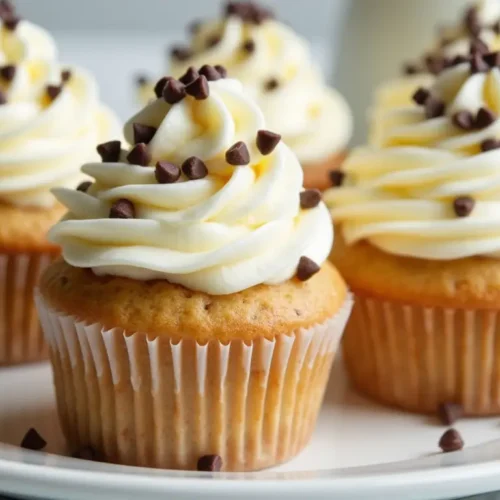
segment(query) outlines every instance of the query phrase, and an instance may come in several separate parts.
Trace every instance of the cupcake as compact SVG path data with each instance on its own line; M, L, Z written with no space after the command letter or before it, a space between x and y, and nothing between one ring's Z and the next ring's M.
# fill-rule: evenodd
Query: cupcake
M133 147L124 151L116 141L98 146L104 162L87 164L82 171L96 180L86 192L60 188L54 193L70 212L51 230L50 240L62 246L63 259L51 265L43 275L37 301L43 327L50 346L61 424L71 448L90 447L109 462L172 469L195 469L200 456L221 456L224 471L258 470L290 459L306 445L314 428L332 361L350 309L350 297L341 276L327 260L333 242L333 230L328 210L318 190L303 190L303 173L297 158L275 133L267 130L262 112L237 80L224 78L224 69L205 66L190 84L168 77L157 83L161 96L126 123L124 136Z
M81 163L95 158L95 145L118 130L117 122L109 110L100 105L95 81L87 72L79 68L60 65L54 40L45 30L17 17L13 7L6 1L0 3L1 26L0 69L0 217L2 221L0 232L0 285L4 299L0 308L0 365L40 360L47 356L32 297L38 277L45 267L59 253L58 247L46 240L46 232L64 213L64 207L57 203L50 190L54 186L76 186L83 179L79 169Z
M338 186L325 195L341 232L331 257L357 296L351 321L346 330L344 349L348 370L356 386L363 392L381 402L417 412L435 412L440 404L459 403L467 415L500 414L500 358L497 351L500 344L500 175L500 58L498 52L484 52L473 45L470 59L442 70L431 89L418 89L414 96L415 105L388 111L380 147L366 147L355 151L346 162L342 175L338 176Z
M190 30L192 37L190 45L173 47L171 51L171 72L178 78L190 68L200 67L204 64L216 65L223 64L230 76L239 79L259 104L264 113L268 127L279 132L286 143L296 154L304 169L304 183L306 187L323 189L330 186L329 171L337 168L343 160L352 131L352 117L346 101L337 91L327 86L320 71L312 61L308 42L288 27L274 19L272 12L251 2L228 2L222 19L192 24ZM152 96L147 86L139 84L142 100L147 95ZM192 72L188 79L196 76Z
M459 21L454 25L440 27L437 31L436 38L429 50L420 58L403 65L403 76L385 83L376 91L371 121L370 142L376 145L382 132L377 128L380 124L379 115L383 114L385 110L411 105L414 92L420 87L432 85L436 75L440 73L444 67L450 66L469 57L471 41L477 44L485 44L492 51L500 49L500 3L496 0L479 0L464 12Z

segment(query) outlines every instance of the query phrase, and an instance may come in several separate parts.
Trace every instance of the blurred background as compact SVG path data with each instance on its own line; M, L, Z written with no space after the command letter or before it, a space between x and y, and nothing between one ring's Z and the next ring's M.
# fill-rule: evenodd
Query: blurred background
M472 0L340 0L261 0L276 11L278 17L291 25L310 40L314 56L323 67L328 79L344 93L354 111L356 127L355 142L361 142L365 135L365 117L374 87L383 80L397 75L402 62L421 53L430 43L437 24L458 19L464 6ZM167 71L166 50L170 43L186 41L185 27L191 20L218 16L223 2L219 0L84 0L14 0L22 16L49 29L57 40L62 60L84 66L94 72L100 84L103 100L113 107L124 120L136 109L134 77L142 72L155 78Z

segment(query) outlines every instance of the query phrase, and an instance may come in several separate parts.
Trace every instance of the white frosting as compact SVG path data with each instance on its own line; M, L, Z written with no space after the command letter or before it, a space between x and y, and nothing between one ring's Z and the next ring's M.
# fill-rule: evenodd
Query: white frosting
M283 24L270 20L258 25L247 23L234 15L220 21L209 22L201 26L194 36L190 47L194 55L186 61L170 60L174 76L180 77L189 66L199 67L205 64L221 64L227 68L230 76L243 82L247 89L258 102L263 111L269 128L282 134L286 143L293 149L301 162L313 162L324 159L330 155L342 151L346 146L352 134L352 116L346 101L337 91L326 86L320 71L312 61L307 41ZM255 50L248 54L241 48L248 39L255 43ZM278 87L270 92L265 89L265 85L272 77L278 81ZM207 39L213 36L220 36L220 43L207 49Z
M162 99L155 100L129 121L125 128L125 138L133 144L132 123L141 123L158 129L148 148L154 165L160 159L180 165L190 156L197 156L206 163L210 175L202 179L188 181L184 176L175 184L157 184L153 166L145 167L124 163L125 153L119 163L89 164L81 169L97 181L87 193L66 189L55 190L56 197L70 209L67 218L52 229L50 239L62 246L64 259L72 266L92 268L96 274L111 274L144 280L164 278L192 289L214 294L231 294L262 283L273 284L284 282L294 276L300 257L305 255L320 265L327 259L333 240L333 229L327 208L322 204L310 210L300 210L299 194L302 189L303 173L297 158L282 141L270 155L262 156L256 148L257 130L267 128L261 111L236 80L210 81L210 98L199 101L189 97L171 107ZM225 152L238 141L245 141L250 151L251 165L234 167L225 162ZM122 198L130 199L136 208L136 219L108 219L111 203Z
M10 83L0 79L0 88L7 97L7 103L0 106L0 201L16 205L43 206L48 208L56 202L49 190L55 186L75 186L81 179L79 168L82 163L96 158L95 145L119 132L119 126L113 114L99 103L97 86L92 76L80 68L63 66L59 62L56 48L53 39L45 30L26 21L21 21L13 32L0 26L0 65L15 65L16 70L14 78ZM50 102L46 90L47 84L60 85L62 69L69 69L73 74L54 101Z

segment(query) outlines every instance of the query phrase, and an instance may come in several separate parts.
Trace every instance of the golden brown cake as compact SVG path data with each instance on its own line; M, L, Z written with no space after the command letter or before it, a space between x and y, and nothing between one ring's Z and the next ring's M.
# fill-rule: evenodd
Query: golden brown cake
M82 170L96 180L86 191L56 189L56 197L68 207L70 213L50 231L51 240L63 246L63 257L45 272L37 300L43 327L50 346L60 419L70 448L91 447L106 460L123 464L179 469L196 469L201 457L217 455L224 471L258 470L291 459L307 444L315 425L329 373L352 303L343 279L327 260L334 239L330 215L317 190L304 190L302 167L278 134L267 130L262 112L238 81L225 78L223 70L205 65L191 83L166 77L159 82L161 96L126 123L125 135L132 148L124 150L115 142L99 145L103 163L85 165Z

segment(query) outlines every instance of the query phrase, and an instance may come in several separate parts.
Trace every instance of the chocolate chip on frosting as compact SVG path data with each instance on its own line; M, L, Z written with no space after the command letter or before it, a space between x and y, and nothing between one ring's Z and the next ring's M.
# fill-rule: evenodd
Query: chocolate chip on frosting
M201 179L207 176L208 170L204 162L200 158L193 156L184 161L182 165L182 170L188 179L192 180L196 180Z
M412 98L415 103L422 106L424 105L431 95L428 89L426 89L422 87L421 87L413 94Z
M138 123L133 123L134 144L143 143L148 144L153 138L157 131L157 128L150 126Z
M210 93L207 79L204 75L200 75L197 79L190 84L186 86L186 93L192 96L197 100L203 100L208 98Z
M496 121L497 117L492 111L485 107L481 107L478 111L476 116L475 123L475 127L479 129L483 129L488 127Z
M489 71L490 67L485 61L483 58L483 55L479 53L476 53L471 56L470 69L472 74L483 73Z
M249 39L243 43L242 48L246 53L250 54L254 52L256 47L255 41L251 39Z
M413 63L405 63L403 66L403 73L408 76L417 74L421 72L420 68L417 64Z
M180 178L181 172L180 168L178 166L166 161L157 161L155 169L155 177L159 184L167 184L174 183Z
M320 271L320 266L312 260L306 256L302 256L299 261L296 274L297 278L301 281L307 281L313 276Z
M46 90L46 92L48 96L52 101L56 99L62 91L62 86L60 85L47 85Z
M222 78L226 78L228 73L227 74L227 70L224 66L220 65L216 65L214 66L217 71L218 71Z
M5 19L4 20L4 27L10 31L15 31L18 25L21 20L18 16L12 16Z
M199 77L199 73L197 69L195 67L191 66L190 66L184 74L179 79L179 81L183 83L184 85L188 85L193 82Z
M226 151L225 158L227 162L231 165L237 166L248 165L250 162L250 154L245 142L239 141L232 146Z
M131 164L141 166L148 166L151 161L151 155L148 150L147 145L144 143L137 144L131 149L126 158L130 165Z
M12 65L5 65L7 66L2 66L0 69L0 75L5 81L10 82L14 79L16 72L16 66Z
M192 51L187 47L180 46L176 46L171 49L171 56L179 61L186 61L192 57Z
M471 55L478 54L483 55L488 53L489 52L489 48L487 44L482 40L479 38L474 38L470 43L470 48L469 50Z
M317 189L309 189L300 193L300 205L302 209L311 209L317 207L321 201L322 197L321 192Z
M63 83L67 83L71 78L72 77L72 73L71 70L67 69L61 71L61 80Z
M201 67L199 71L199 75L204 75L208 81L215 81L221 79L222 77L221 75L214 66L208 65L206 64Z
M475 125L474 124L475 120L473 115L471 112L464 110L465 111L460 111L456 113L452 117L452 123L460 129L468 131L473 129Z
M494 150L500 148L500 141L493 138L489 139L487 139L481 142L480 147L480 148L482 152L486 152Z
M157 81L154 87L154 92L157 98L161 98L163 94L164 89L168 81L172 79L172 77L170 77L164 76Z
M456 66L461 64L470 62L470 58L466 56L462 55L457 55L450 61L451 66Z
M439 446L443 452L447 453L462 450L464 446L464 442L461 436L457 430L451 428L445 432L442 436L439 441Z
M91 185L92 187L92 182L90 181L85 181L81 183L80 183L76 189L78 190L76 191L87 192L90 187Z
M272 91L278 88L279 86L279 81L275 78L269 78L264 84L264 89L267 91Z
M256 144L259 151L262 155L268 155L272 153L281 140L281 135L272 132L267 130L259 130L257 134Z
M500 65L500 51L496 51L498 52L490 52L484 55L483 59L485 62L490 68L499 67Z
M127 199L123 198L114 202L111 207L109 214L109 218L127 219L131 219L135 218L135 207L133 203Z
M47 443L43 437L33 428L30 428L23 438L20 445L22 448L34 451L38 451L42 450L46 447Z
M425 58L425 63L428 71L433 75L437 75L441 73L445 67L445 60L442 56L431 54Z
M459 217L465 217L469 216L472 212L475 206L475 200L468 196L461 196L456 198L453 202L453 206L455 214Z
M217 472L221 471L223 463L222 458L218 455L205 455L200 457L197 463L197 471L208 472Z
M345 173L339 170L331 170L329 173L330 180L333 187L339 187L343 184L345 177Z
M118 162L120 157L121 149L121 141L115 140L98 145L96 149L101 158L103 163L109 163Z
M432 96L431 96L426 100L425 107L425 114L427 119L432 119L443 116L445 112L446 107L444 101L441 100Z
M168 79L165 84L162 94L163 97L166 102L172 105L177 103L183 100L186 96L186 89L185 85L181 82L177 80L173 79Z

